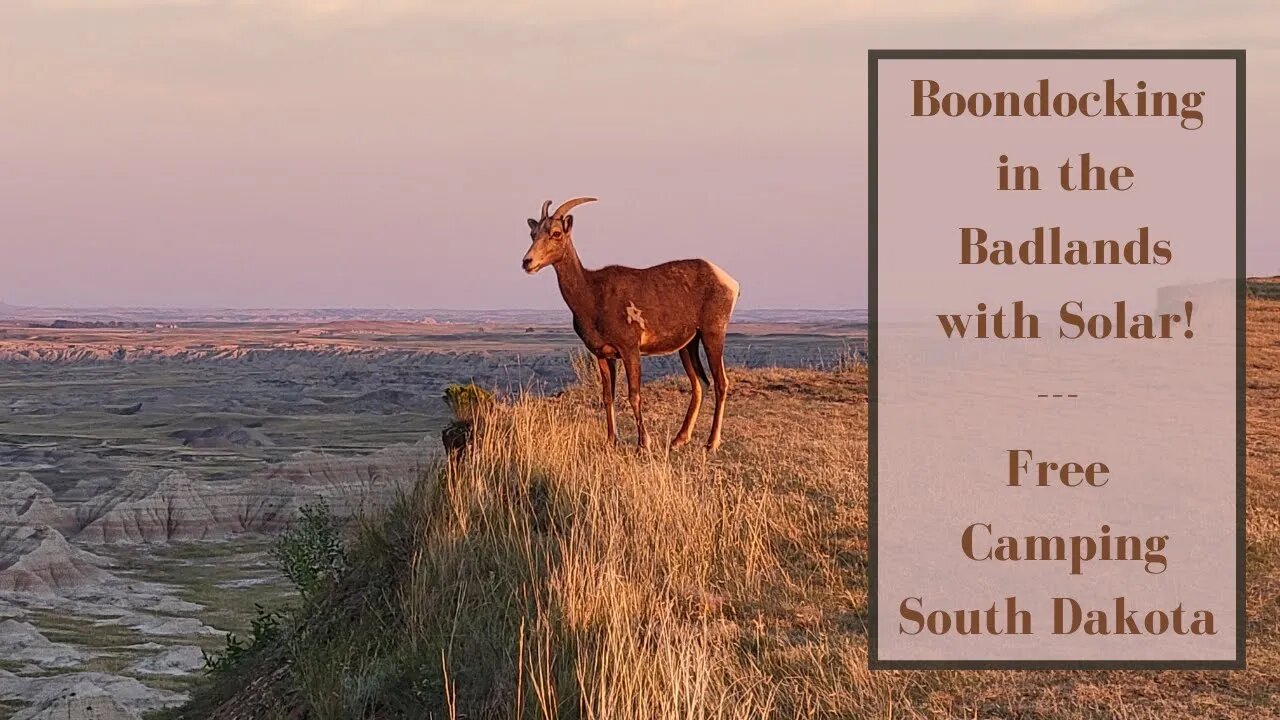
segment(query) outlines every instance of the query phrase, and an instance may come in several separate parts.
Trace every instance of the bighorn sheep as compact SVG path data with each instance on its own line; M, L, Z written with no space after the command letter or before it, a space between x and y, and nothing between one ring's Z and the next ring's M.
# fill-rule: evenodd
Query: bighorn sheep
M528 218L532 242L521 266L530 275L549 265L555 269L561 294L573 315L573 328L597 360L601 378L608 442L617 443L614 403L618 359L622 361L627 377L629 398L636 423L639 447L647 449L649 442L641 411L641 356L678 353L691 384L691 399L684 421L670 445L676 449L690 440L702 399L702 382L709 382L698 353L699 342L705 347L714 380L715 406L712 427L706 447L712 451L719 447L728 386L723 357L727 327L739 293L739 283L715 265L703 259L678 260L642 269L614 266L585 270L572 243L573 216L568 214L573 208L596 199L582 197L569 200L549 215L550 199L543 204L540 219Z

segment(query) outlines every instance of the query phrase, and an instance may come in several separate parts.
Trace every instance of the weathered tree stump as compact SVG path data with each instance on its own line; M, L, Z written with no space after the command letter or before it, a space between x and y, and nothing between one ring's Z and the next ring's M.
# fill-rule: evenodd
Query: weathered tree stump
M452 384L445 389L443 399L453 412L456 419L441 431L441 440L451 463L461 459L480 432L485 414L493 407L494 401L492 393L471 383L466 385Z
M470 421L453 421L441 431L441 439L451 461L457 459L465 452L473 437L474 431L474 423Z

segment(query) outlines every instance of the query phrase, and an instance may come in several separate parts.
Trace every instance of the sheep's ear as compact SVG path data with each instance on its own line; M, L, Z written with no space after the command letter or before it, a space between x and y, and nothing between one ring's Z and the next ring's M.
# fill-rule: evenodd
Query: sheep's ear
M532 218L528 218L527 221L531 231L537 228L539 224L539 221Z
M562 220L564 231L567 232L571 231L573 224L573 215L566 215Z

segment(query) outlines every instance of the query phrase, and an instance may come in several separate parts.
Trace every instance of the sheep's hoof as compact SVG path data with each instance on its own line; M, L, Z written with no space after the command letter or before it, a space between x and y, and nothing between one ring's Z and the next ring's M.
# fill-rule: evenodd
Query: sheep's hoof
M719 439L707 442L706 451L710 453L714 453L718 451L720 444Z
M674 450L678 449L683 446L689 442L689 437L676 436L670 443L670 449Z

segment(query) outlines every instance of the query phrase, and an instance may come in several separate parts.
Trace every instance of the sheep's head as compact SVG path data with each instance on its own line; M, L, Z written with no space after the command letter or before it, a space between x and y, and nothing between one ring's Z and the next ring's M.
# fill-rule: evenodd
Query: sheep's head
M543 203L540 219L529 218L528 222L532 244L522 261L522 267L527 273L532 274L549 265L553 265L566 256L572 246L571 235L574 218L568 212L580 204L595 201L595 198L580 197L565 202L552 213L547 214L552 201L548 200Z

